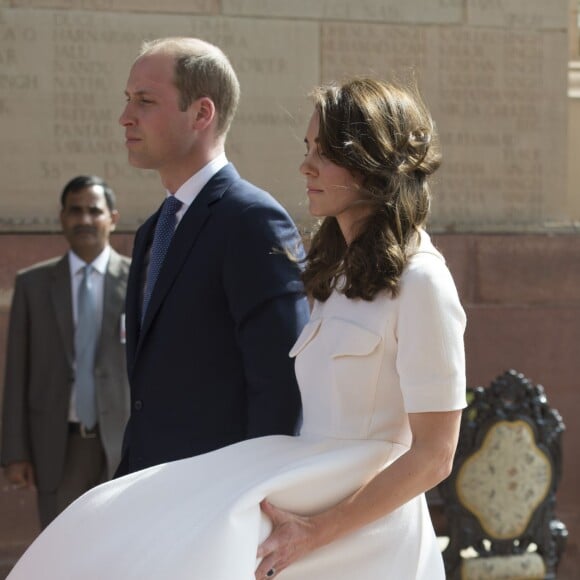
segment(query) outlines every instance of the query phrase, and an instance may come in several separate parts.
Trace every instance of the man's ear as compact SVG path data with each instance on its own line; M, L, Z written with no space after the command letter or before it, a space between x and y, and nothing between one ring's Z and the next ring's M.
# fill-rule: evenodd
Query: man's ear
M114 231L119 220L119 214L118 210L112 210L110 211L111 219L111 231Z
M192 103L191 107L193 114L193 127L197 130L204 130L216 119L217 113L214 102L208 97L201 97Z

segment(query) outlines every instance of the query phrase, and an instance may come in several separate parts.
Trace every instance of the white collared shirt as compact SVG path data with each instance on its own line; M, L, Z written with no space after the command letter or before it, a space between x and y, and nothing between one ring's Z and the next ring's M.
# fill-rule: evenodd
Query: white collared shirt
M97 319L101 325L103 310L105 277L111 252L111 248L107 245L103 251L90 264L93 268L91 272L91 280L93 287L97 312ZM73 317L75 328L78 320L78 292L80 284L82 280L83 270L87 264L70 249L68 254L70 274L72 299ZM75 398L76 392L76 384L72 387L71 398L71 402L69 410L69 421L74 422L79 422L76 412Z
M184 204L182 206L176 214L177 221L176 226L179 224L184 214L203 188L218 171L228 164L225 153L221 153L181 185L174 195L178 199ZM167 191L167 196L171 195L171 192Z

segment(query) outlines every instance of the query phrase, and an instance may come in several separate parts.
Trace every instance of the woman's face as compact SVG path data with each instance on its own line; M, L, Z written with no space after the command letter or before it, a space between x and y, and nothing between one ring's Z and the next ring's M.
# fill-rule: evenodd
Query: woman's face
M363 202L363 197L360 190L360 179L355 178L350 171L336 164L328 159L318 145L319 123L319 113L315 111L310 120L305 138L306 152L304 160L300 166L301 173L306 177L307 193L309 200L309 210L312 215L318 217L335 217L347 242L351 242L355 234L354 226L362 218L366 217L370 212L369 204Z

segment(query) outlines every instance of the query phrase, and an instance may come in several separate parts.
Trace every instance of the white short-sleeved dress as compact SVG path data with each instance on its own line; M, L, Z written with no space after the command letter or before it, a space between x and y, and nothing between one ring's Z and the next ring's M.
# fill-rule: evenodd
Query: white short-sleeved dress
M466 320L452 279L442 257L424 233L402 276L400 294L396 299L382 293L374 301L351 300L336 291L325 303L316 303L310 320L292 350L303 401L303 427L300 437L273 436L246 441L205 455L152 467L99 486L78 499L39 536L10 573L9 580L254 580L257 546L269 533L270 525L258 506L266 496L274 505L303 514L315 513L343 499L407 451L412 440L407 413L461 409L465 404L465 383L463 335ZM431 580L444 579L443 564L423 494L385 517L313 553L278 574L278 580Z

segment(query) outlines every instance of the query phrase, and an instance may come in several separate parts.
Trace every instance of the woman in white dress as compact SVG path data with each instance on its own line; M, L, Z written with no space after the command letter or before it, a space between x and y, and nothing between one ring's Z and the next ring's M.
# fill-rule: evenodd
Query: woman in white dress
M153 467L102 485L77 500L38 537L10 574L9 580L250 580L276 577L282 580L444 580L443 564L423 493L449 475L457 440L461 410L466 405L463 339L465 319L450 272L422 227L428 216L430 197L428 177L440 164L432 118L416 94L391 84L368 79L356 79L339 86L324 86L313 92L314 111L305 136L306 154L300 169L306 178L310 212L324 218L311 243L304 275L305 286L315 300L311 319L292 350L303 401L303 427L299 437L272 436L246 441L208 454Z

